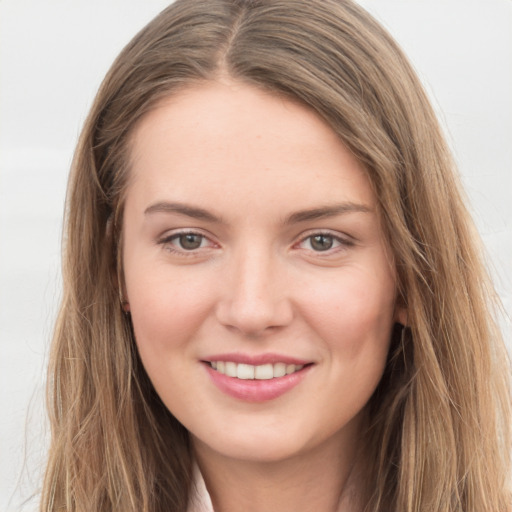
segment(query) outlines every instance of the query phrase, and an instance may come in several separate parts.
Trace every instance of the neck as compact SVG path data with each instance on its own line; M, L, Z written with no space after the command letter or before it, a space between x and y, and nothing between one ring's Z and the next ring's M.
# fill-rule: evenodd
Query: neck
M309 452L278 461L248 461L229 458L215 452L195 438L194 445L198 462L213 503L215 512L267 512L271 510L302 512L317 510L324 512L359 512L361 508L356 499L360 489L360 458L358 452L357 443L340 443L339 450L333 449L332 441Z

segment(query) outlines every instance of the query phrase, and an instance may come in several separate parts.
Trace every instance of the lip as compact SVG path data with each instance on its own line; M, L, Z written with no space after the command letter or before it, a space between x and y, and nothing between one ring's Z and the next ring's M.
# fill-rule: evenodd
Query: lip
M264 402L276 399L281 396L290 391L302 382L314 365L301 362L295 363L288 359L290 364L307 364L302 369L290 374L280 377L264 380L245 380L234 377L230 377L215 370L206 362L202 362L203 366L211 379L218 389L225 394L234 398L247 402ZM226 361L231 361L239 363L252 364L247 358L242 357L243 360L235 360L224 355L220 358L211 360ZM259 357L255 359L259 362L255 365L271 363L268 359L263 363ZM282 359L274 362L287 362Z

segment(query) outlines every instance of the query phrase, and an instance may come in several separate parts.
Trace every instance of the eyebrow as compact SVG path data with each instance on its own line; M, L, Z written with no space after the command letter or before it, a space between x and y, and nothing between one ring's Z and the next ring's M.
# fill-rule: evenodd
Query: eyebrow
M285 224L293 224L326 218L349 213L371 213L373 210L369 207L363 204L348 202L299 211L292 214L285 219Z
M145 215L156 213L176 213L190 217L198 220L202 220L215 223L220 223L221 219L204 209L181 203L161 201L150 206L144 211Z
M363 204L348 202L343 203L303 210L295 212L290 215L286 218L284 223L287 225L321 219L349 213L369 213L374 210ZM205 209L177 202L168 202L162 201L154 204L145 209L144 214L147 215L157 213L176 213L196 219L216 223L222 223L221 219Z

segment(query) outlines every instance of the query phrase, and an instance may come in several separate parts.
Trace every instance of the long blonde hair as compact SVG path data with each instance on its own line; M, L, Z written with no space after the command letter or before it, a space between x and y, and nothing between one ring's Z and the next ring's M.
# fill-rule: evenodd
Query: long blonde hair
M386 372L368 406L370 422L365 437L368 450L366 512L496 512L510 509L510 394L508 358L493 317L494 292L482 263L478 239L467 212L448 149L422 87L396 42L362 9L348 0L178 0L145 27L122 51L103 82L80 137L72 167L67 202L64 262L64 295L52 346L48 391L52 439L42 498L41 511L88 512L92 511L179 512L186 510L191 484L191 455L187 432L159 400L138 358L130 322L120 306L120 229L129 164L129 138L137 122L164 97L191 84L215 78L219 73L304 103L322 116L365 166L378 200L386 234L395 257L401 300L407 308L409 329L394 334Z

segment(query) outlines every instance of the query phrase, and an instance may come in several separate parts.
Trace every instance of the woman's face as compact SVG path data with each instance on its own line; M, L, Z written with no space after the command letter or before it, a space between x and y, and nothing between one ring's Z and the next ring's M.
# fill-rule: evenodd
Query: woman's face
M131 173L124 214L123 260L126 292L139 353L153 385L166 406L191 433L195 442L221 455L249 460L279 460L320 447L355 441L363 409L381 378L387 355L392 325L403 313L396 309L395 273L376 211L376 199L360 163L320 118L308 108L237 82L210 83L173 95L148 114L137 127L132 138Z

